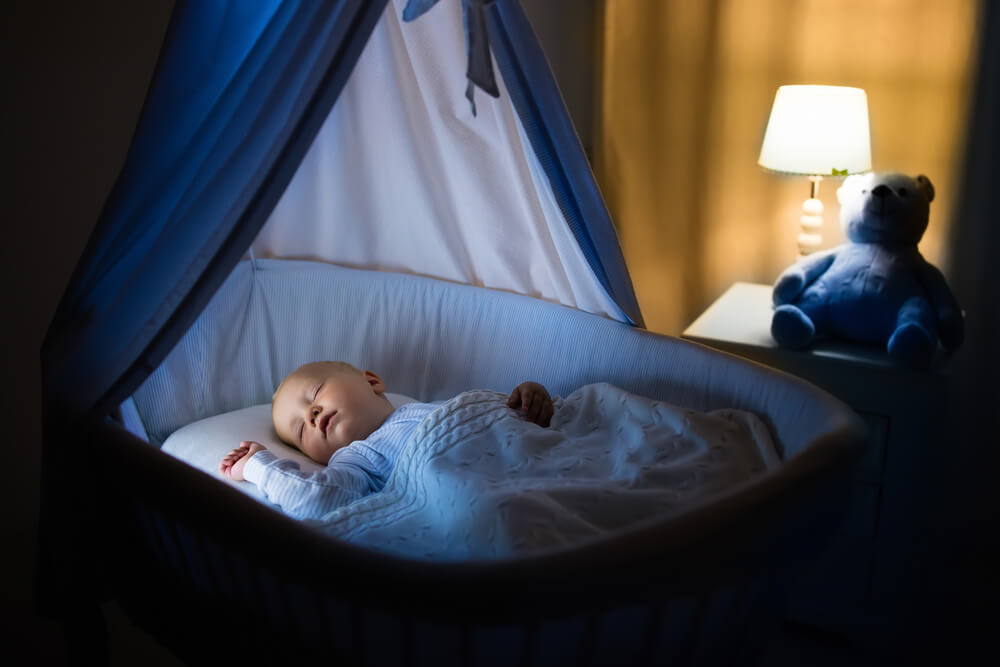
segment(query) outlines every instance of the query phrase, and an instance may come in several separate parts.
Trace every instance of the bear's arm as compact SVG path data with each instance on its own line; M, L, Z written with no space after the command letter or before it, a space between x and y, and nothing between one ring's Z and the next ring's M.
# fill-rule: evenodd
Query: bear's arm
M937 316L941 341L946 347L951 348L957 347L962 341L964 337L964 316L958 303L947 284L943 275L935 266L923 260L919 265L917 271L917 276Z
M778 278L773 289L773 301L775 306L782 305L794 301L801 293L807 287L826 271L832 264L836 256L837 247L826 251L806 256L787 268Z

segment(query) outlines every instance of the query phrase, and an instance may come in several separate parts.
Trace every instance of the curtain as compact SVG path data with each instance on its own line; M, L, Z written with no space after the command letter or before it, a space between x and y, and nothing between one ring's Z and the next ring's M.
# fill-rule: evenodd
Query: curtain
M252 243L289 184L351 74L388 0L344 0L306 1L178 0L128 156L48 329L41 351L44 414L43 469L39 561L41 598L54 605L89 585L81 545L87 541L87 482L77 479L87 457L74 446L74 430L84 416L110 416L168 354ZM603 290L622 305L624 319L642 323L613 228L553 82L519 6L512 0L493 3L488 20L497 36L499 67L513 78L510 94L524 118L524 130L552 187L554 202L570 224L562 233L578 242L582 268L589 266ZM485 1L465 2L476 11L476 39L483 38ZM476 69L483 67L483 49L476 49Z
M99 569L85 545L99 533L87 521L98 521L86 480L87 453L80 449L78 426L83 415L109 415L167 354L242 256L277 200L333 104L384 5L384 0L312 2L208 0L177 3L128 156L48 329L41 351L43 394L43 437L37 592L40 608L55 612L91 598Z
M69 420L96 408L105 413L124 399L166 354L235 265L274 206L346 80L386 1L352 0L329 2L214 2L177 2L138 128L124 166L51 323L42 350L45 400Z
M403 22L405 0L394 0L374 29L349 81L270 217L253 242L254 256L306 259L362 268L409 273L528 295L623 321L642 322L614 228L544 57L517 0L499 0L487 9L488 40L497 61L496 98L475 88L476 112L462 93L466 82L466 41L457 0L439 3L411 22Z
M178 2L129 155L49 328L42 350L45 399L70 419L94 410L105 414L124 400L165 356L250 245L285 190L342 89L387 0L339 0L335 2L245 2L241 1ZM642 322L611 222L558 95L545 92L554 86L543 59L532 56L533 36L516 2L495 3L490 20L501 68L515 75L510 94L521 106L526 131L583 256L603 288L633 322ZM544 67L548 79L533 70Z
M996 259L1000 250L1000 227L997 223L995 185L1000 164L1000 4L984 0L981 6L978 40L980 44L974 96L969 112L960 182L956 185L955 221L946 244L951 285L966 314L966 336L962 347L951 361L948 375L950 432L940 444L943 487L949 491L939 495L941 504L928 533L928 542L940 545L939 560L932 563L938 582L925 606L926 634L944 636L989 649L1000 591L996 570L1000 557L1000 504L997 500L997 474L1000 467L996 414L1000 399L1000 306L1000 268Z
M782 84L817 83L863 87L868 93L874 170L928 174L937 189L929 226L920 247L925 257L948 273L946 248L958 187L964 122L974 53L977 6L974 0L850 0L827 2L820 0L628 0L605 0L599 104L595 143L595 171L616 224L642 312L650 330L676 335L734 281L772 283L780 271L795 260L798 218L809 187L808 179L767 174L756 163L774 92ZM835 192L842 179L827 178L819 189L825 208L823 248L843 243Z
M535 151L550 181L561 211L595 275L632 324L644 326L631 278L616 232L580 141L543 53L520 5L512 0L492 4L489 20L496 56L512 99Z

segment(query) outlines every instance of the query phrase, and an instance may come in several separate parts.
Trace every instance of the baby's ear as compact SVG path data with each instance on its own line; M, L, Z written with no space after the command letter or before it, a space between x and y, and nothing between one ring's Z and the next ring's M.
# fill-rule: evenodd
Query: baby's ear
M369 370L364 371L364 375L369 384L376 393L380 394L385 392L386 386L383 380L376 374Z

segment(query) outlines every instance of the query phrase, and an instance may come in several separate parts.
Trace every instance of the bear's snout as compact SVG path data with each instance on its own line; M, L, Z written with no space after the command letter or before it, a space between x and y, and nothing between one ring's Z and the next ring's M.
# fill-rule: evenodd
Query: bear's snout
M892 191L889 187L884 184L881 184L872 190L872 194L877 197L884 197L892 193Z

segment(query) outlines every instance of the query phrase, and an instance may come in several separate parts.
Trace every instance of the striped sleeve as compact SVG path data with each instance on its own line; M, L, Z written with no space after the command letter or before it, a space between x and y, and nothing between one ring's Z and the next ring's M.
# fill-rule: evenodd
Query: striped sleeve
M338 507L354 501L372 492L381 486L380 482L365 465L365 459L360 456L341 456L336 463L316 472L303 472L296 461L279 458L269 451L260 451L248 460L244 468L244 477L257 485L266 496L288 514L297 519L317 518Z

